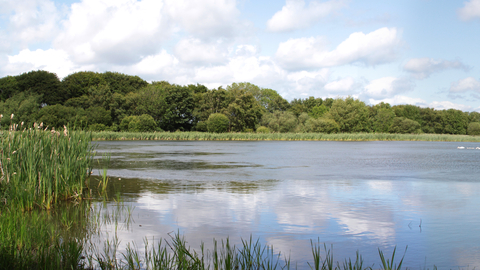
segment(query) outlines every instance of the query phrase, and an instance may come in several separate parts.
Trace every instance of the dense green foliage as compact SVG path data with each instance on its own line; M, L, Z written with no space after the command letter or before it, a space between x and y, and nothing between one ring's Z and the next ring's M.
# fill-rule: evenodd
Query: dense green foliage
M379 133L425 133L471 135L476 135L476 122L480 122L480 112L463 112L455 109L438 110L410 105L400 105L392 106L386 102L371 106L353 97L330 99L325 99L312 97L287 101L274 90L259 87L248 82L233 83L225 88L209 89L201 84L181 86L164 81L148 83L137 76L133 76L112 72L99 73L86 71L71 74L61 80L53 73L39 70L0 78L0 114L7 116L14 115L12 119L5 117L0 120L0 128L7 129L11 121L24 123L30 126L34 122L43 122L45 126L60 128L67 124L76 129L99 131L193 131L208 132L208 118L213 114L224 114L228 120L228 132L248 132L257 130L261 126L267 127L270 132L279 133L291 132L300 133L350 133L354 132Z

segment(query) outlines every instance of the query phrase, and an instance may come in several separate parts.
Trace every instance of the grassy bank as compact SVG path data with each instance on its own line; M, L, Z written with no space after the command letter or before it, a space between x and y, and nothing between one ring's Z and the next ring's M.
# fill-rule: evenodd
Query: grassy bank
M266 134L256 133L217 133L195 132L160 132L146 133L124 132L94 132L92 135L93 140L209 140L232 141L252 141L263 140L306 141L310 140L315 141L439 141L462 142L480 142L480 136L457 135L441 134L401 134L379 133L345 133L333 134L311 133L270 133Z

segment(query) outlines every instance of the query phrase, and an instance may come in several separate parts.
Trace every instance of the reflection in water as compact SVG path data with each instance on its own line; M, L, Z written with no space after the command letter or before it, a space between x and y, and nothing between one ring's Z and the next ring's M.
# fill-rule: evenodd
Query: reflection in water
M110 188L112 193L117 192L126 202L135 207L133 212L134 224L127 230L118 230L118 235L124 245L131 240L140 245L145 237L167 238L169 232L180 230L192 247L198 247L202 241L209 247L211 239L228 237L235 242L253 235L299 263L298 268L309 268L304 262L311 259L310 239L332 244L336 260L354 256L358 248L368 265L379 262L377 248L381 248L388 254L396 245L400 250L409 245L404 265L413 268L436 265L447 268L479 266L480 258L480 236L476 228L480 220L478 208L480 189L477 179L480 169L478 165L480 151L459 151L455 143L412 142L103 142L99 143L99 153L108 152L113 156L109 172L113 184Z

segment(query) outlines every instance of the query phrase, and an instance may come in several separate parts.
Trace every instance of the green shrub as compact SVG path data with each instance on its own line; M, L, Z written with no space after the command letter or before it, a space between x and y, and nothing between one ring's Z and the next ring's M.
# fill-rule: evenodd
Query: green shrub
M467 134L475 136L476 135L480 135L480 122L473 122L468 125Z
M147 114L143 114L137 118L138 120L136 123L135 131L140 132L152 132L156 130L156 123L152 116L151 116Z
M283 132L281 133L289 132L293 132L297 125L297 119L292 112L284 111L276 111L273 113L268 113L263 115L261 122L262 125L267 127L274 132Z
M143 114L139 116L130 116L126 117L121 121L120 126L120 130L122 131L137 132L152 132L157 130L157 125L153 117L147 114Z
M229 124L229 120L228 117L223 114L219 113L215 113L210 115L207 121L207 128L209 132L220 133L222 133L228 131Z
M417 130L420 129L420 124L416 121L412 120L402 117L395 117L392 124L389 129L390 133L401 133L399 134L413 133Z
M196 125L195 130L198 131L204 132L208 131L207 124L205 121L199 121Z
M313 118L309 118L305 123L305 129L307 132L326 133L328 134L333 133L338 133L340 129L339 125L332 119L320 118L317 119Z
M94 123L96 124L92 124L88 126L88 130L91 131L105 131L107 129L105 125L104 124Z
M129 127L131 122L133 121L137 121L137 116L128 116L124 118L123 118L120 124L120 131L129 131Z
M261 127L257 128L256 132L259 133L270 133L270 129L269 128L264 126L259 126Z

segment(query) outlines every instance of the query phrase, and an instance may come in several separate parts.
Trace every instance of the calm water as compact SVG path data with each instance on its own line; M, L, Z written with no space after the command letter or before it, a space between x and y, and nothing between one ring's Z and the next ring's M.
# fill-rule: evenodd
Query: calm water
M135 241L142 246L144 237L167 238L169 233L179 231L184 235L189 245L196 248L203 240L207 247L216 239L229 237L235 243L251 236L290 256L300 269L308 267L305 262L312 261L310 239L333 246L335 261L354 256L358 249L368 265L379 267L378 247L390 255L395 245L399 255L408 244L404 265L416 269L437 265L441 268L480 267L480 151L466 148L480 146L476 143L414 142L226 142L129 141L125 142L97 142L99 155L106 152L112 154L108 173L112 182L121 188L121 195L126 203L134 207L132 225L117 232L123 249L127 242ZM465 145L464 151L456 148Z

